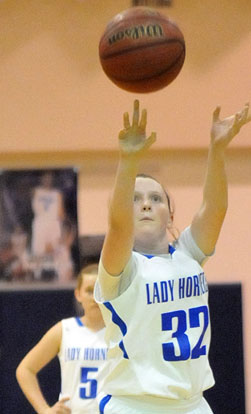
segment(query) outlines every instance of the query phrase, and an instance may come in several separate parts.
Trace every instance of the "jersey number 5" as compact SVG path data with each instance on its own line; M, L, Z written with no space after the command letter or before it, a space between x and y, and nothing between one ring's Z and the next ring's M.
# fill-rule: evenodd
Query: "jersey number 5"
M176 317L177 321L177 329L172 334L172 338L176 338L179 346L179 355L176 355L175 350L174 342L163 343L162 346L164 360L169 361L182 361L189 359L189 358L194 359L198 358L202 355L206 355L206 345L202 346L202 342L209 323L209 314L207 306L198 307L189 309L188 318L190 328L196 328L200 327L200 320L199 315L202 314L203 318L203 324L201 334L196 344L191 351L191 349L189 338L186 333L187 329L187 314L184 310L180 310L161 314L162 320L162 331L173 331L173 321Z
M98 368L91 367L87 368L82 366L81 371L81 384L86 384L86 386L84 387L80 387L80 398L83 399L91 399L96 398L97 392L97 380L93 378L90 378L93 372L95 376L98 369Z

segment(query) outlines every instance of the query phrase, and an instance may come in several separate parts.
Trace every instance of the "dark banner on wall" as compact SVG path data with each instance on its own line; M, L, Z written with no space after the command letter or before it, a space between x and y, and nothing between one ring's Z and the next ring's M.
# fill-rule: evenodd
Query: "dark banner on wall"
M78 271L79 261L77 239L77 174L75 169L65 168L67 169L3 170L0 174L0 282L9 282L10 286L16 283L57 282L66 283L74 279Z

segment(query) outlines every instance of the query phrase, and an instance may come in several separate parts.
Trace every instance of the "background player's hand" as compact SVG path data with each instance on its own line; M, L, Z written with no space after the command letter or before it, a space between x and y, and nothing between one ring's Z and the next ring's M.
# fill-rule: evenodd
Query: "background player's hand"
M71 409L65 405L70 399L69 397L63 397L58 401L53 405L53 406L46 409L43 413L44 414L71 414Z
M143 109L140 117L139 105L139 101L135 99L134 103L134 107L132 119L132 123L130 124L128 111L124 115L124 130L120 131L119 136L120 150L122 155L140 155L154 143L156 139L156 134L152 133L147 139L146 136L147 112L146 109Z
M242 110L233 115L222 120L219 118L221 107L217 106L213 114L213 121L211 131L211 139L213 144L223 149L225 148L238 133L243 125L251 121L251 115L249 111L249 103L247 103Z

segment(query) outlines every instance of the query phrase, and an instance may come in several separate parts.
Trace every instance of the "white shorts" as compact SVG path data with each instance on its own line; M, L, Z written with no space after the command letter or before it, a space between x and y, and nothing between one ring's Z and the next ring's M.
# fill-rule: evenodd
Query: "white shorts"
M49 244L54 248L58 246L61 234L61 226L59 220L50 220L45 217L39 218L34 218L32 225L32 253L36 256L38 256L46 254L46 249Z
M100 403L100 414L174 414L213 414L213 413L205 399L201 395L189 400L173 400L146 396L138 397L107 396L102 399Z

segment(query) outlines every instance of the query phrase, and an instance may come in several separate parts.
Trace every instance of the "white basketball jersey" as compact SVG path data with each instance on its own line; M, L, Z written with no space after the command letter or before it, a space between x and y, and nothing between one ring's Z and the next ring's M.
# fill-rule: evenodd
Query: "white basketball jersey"
M35 189L32 205L33 209L36 218L45 218L48 220L54 220L58 219L59 215L60 199L60 192L56 189L48 189L40 187Z
M191 239L190 229L186 229L175 249L170 245L170 254L154 256L146 256L133 251L131 259L124 272L129 277L130 272L135 273L128 287L118 294L117 298L107 301L103 301L99 281L95 287L95 296L100 305L107 329L109 373L105 381L105 392L113 396L141 396L145 394L156 397L180 400L192 399L214 384L214 379L209 365L208 358L210 339L210 322L208 306L208 289L203 270L199 262L192 257L191 251L194 247L195 242ZM109 277L101 263L99 276ZM196 245L201 260L205 257ZM193 248L189 248L192 242Z
M83 325L82 321L78 318L74 317L62 320L62 339L60 351L58 355L60 363L61 373L61 395L70 397L70 401L68 405L71 409L71 414L99 414L98 403L98 396L102 387L104 377L106 368L107 347L104 340L105 328L97 332L92 331Z

